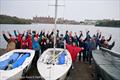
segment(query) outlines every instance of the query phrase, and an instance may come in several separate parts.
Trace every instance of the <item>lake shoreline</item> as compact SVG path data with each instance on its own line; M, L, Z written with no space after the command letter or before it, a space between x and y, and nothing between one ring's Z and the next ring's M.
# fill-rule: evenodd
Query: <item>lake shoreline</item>
M104 26L100 25L102 26L90 25L78 24L80 25L76 24L57 24L60 25L65 25L65 27L68 27L72 25L79 26L85 26L83 27L88 26L90 26L101 27L114 28L120 28L120 26L114 26L116 27L112 26ZM41 24L50 25L55 25L51 23L32 23L30 24L0 24L1 25L43 25Z
M120 26L116 27L110 26L96 26L95 24L95 27L103 27L114 28L120 28Z

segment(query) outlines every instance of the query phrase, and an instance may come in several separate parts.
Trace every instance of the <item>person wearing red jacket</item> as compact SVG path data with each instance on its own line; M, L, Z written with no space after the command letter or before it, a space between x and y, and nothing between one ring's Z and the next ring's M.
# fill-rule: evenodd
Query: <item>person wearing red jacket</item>
M22 37L20 33L19 32L18 37L18 41L20 44L20 49L27 49L28 47L28 41L24 35ZM24 33L23 32L23 34L24 34Z
M28 45L28 49L32 49L32 38L29 32L27 36Z
M68 45L67 43L66 48L69 52L70 52L73 64L72 65L72 69L74 69L74 63L76 60L78 53L82 51L84 48L77 47L75 44L75 42L72 43L74 44Z
M21 39L21 49L28 49L28 41L25 36Z
M68 45L67 43L66 48L69 52L70 52L72 60L72 62L75 62L78 54L80 52L84 49L83 48L77 47L74 42L72 45Z

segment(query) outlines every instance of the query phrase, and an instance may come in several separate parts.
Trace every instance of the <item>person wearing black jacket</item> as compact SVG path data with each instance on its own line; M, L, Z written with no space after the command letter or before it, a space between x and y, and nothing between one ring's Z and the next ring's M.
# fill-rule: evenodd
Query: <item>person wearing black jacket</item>
M67 36L65 40L66 40L66 43L70 45L73 44L74 40L73 36L72 35L72 31L70 31L68 36Z
M83 61L85 61L86 54L85 49L87 48L85 48L85 44L82 38L80 38L79 43L79 47L83 47L84 49L83 51L79 52L79 61L81 61L81 55L83 52Z

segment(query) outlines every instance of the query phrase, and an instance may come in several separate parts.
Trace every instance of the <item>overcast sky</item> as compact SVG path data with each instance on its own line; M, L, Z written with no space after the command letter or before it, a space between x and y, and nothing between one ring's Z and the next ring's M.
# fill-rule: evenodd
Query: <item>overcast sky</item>
M69 19L79 20L80 22L80 20L89 19L119 19L120 21L120 0L59 0L59 2L57 2L61 5L65 5L64 6L60 6L58 9L58 17L63 17ZM53 0L0 0L0 14L4 14L12 16L16 16L22 18L28 18L32 19L33 16L53 16L54 18L54 7L52 6L47 6L49 5L53 5L55 1Z

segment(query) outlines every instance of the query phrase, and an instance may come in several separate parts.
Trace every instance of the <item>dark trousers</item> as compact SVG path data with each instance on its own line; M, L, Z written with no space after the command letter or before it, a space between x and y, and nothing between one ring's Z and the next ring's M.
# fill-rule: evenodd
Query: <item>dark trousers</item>
M83 52L79 52L79 61L81 61L81 53Z
M33 61L32 62L34 66L37 66L37 61L39 57L39 50L37 50L36 52L35 50L35 55Z
M87 51L85 49L83 52L83 61L84 63L87 59L88 62L87 54Z
M86 61L89 62L89 51L86 51Z
M92 51L88 51L88 61L91 66L92 53Z
M80 60L81 62L82 58L84 63L87 59L88 62L87 56L87 53L86 52L88 51L84 50L81 52L79 52L79 62ZM83 59L81 55L83 54Z

